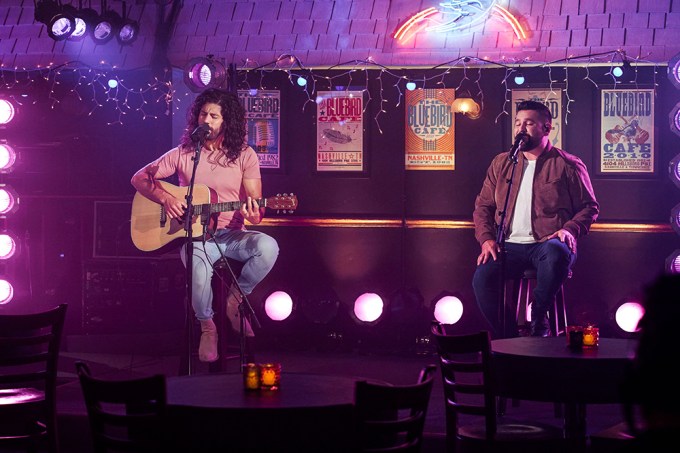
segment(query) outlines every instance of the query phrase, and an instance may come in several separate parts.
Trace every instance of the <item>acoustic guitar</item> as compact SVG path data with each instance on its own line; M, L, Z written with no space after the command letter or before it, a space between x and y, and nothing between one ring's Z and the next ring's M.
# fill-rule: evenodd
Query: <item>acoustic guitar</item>
M137 191L133 199L131 210L131 237L134 244L141 251L152 251L157 250L177 239L186 237L183 218L170 219L162 205L150 200ZM210 203L217 198L215 192L206 185L195 184L193 194L193 211L191 223L192 238L200 237L203 233L203 224L208 222L211 215L216 213L239 210L244 203L243 201L237 201ZM288 213L292 213L297 207L298 201L295 195L284 194L257 200L259 206ZM180 199L184 198L187 188L174 185L164 181L157 181L165 190Z

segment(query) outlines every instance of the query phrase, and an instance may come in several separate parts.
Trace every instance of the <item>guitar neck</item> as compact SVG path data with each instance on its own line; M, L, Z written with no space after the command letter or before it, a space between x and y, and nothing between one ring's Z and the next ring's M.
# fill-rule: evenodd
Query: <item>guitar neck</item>
M194 212L198 213L202 212L205 206L209 206L210 214L214 213L223 212L227 212L231 211L240 210L241 206L246 202L240 201L234 201L230 202L226 202L194 205ZM260 207L266 207L266 199L260 198L262 199L255 199Z

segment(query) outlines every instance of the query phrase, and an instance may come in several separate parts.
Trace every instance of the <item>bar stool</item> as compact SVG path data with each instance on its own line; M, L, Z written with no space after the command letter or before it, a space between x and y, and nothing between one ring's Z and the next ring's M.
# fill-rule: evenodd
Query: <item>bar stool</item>
M512 292L512 301L514 301L515 314L514 315L516 326L520 327L520 318L523 314L525 322L521 323L526 327L527 313L530 313L531 295L532 285L536 285L536 278L537 272L535 268L526 269L521 278L515 279L510 279L513 285ZM548 313L551 331L551 336L559 336L565 334L567 323L567 317L565 300L564 285L561 285L557 293L553 304ZM571 270L566 278L570 279L573 275Z
M527 313L530 313L531 295L532 284L536 284L537 271L534 267L525 270L521 278L507 280L512 286L511 299L514 305L514 329L518 329L520 317L523 315L525 321L522 326L527 330ZM564 285L561 285L556 295L555 300L548 313L551 331L551 336L559 336L566 333L567 320L564 290ZM499 397L497 403L497 411L498 415L505 415L507 399ZM554 410L556 417L561 417L563 412L561 403L555 403ZM519 406L519 400L512 400L513 407ZM572 272L570 269L567 278L569 280L572 276Z

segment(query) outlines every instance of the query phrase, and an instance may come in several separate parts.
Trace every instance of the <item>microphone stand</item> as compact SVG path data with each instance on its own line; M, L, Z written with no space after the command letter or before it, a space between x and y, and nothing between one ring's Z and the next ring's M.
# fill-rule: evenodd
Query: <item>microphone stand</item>
M192 173L186 196L185 196L187 207L184 220L185 239L186 267L186 302L185 306L186 314L186 326L185 330L186 334L185 344L187 348L186 362L183 366L180 359L180 375L184 374L188 375L192 375L192 355L193 329L194 323L192 299L193 275L193 229L192 225L193 221L193 191L195 183L195 178L197 169L200 159L201 150L207 135L202 135L196 141L195 153L192 158L193 162L193 166Z
M507 315L508 309L505 287L506 265L506 249L505 245L506 233L506 219L509 200L518 161L518 155L520 148L524 145L525 141L523 134L518 134L507 158L512 162L512 169L509 178L506 180L507 186L503 208L500 212L500 221L497 228L497 232L496 241L499 247L500 268L498 285L499 289L499 301L498 306L499 314L499 321L501 325L501 334L503 339L508 337Z

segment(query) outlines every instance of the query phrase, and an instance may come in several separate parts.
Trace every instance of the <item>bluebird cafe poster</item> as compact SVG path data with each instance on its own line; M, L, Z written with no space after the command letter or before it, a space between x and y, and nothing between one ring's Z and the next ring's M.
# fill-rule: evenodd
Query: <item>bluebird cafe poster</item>
M247 143L254 149L258 156L261 168L269 168L276 169L280 168L280 90L238 90L238 96L245 109L247 125Z
M363 135L363 91L319 91L317 98L317 171L364 171Z
M512 112L511 117L513 126L517 110L517 106L520 102L527 101L536 101L545 104L549 109L553 118L552 123L552 127L549 135L549 139L552 145L563 150L562 141L563 122L562 107L562 94L561 90L556 91L552 90L516 89L512 91ZM510 139L511 143L514 142L514 127L511 127L511 134L513 134Z
M406 110L405 165L406 170L455 170L454 118L452 106L455 97L455 89L420 89L406 92Z
M646 174L653 174L655 169L654 128L654 89L615 89L601 91L601 122L600 173L609 174L623 173Z

